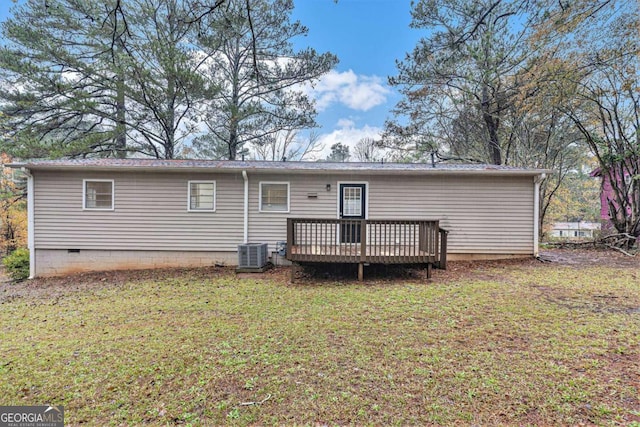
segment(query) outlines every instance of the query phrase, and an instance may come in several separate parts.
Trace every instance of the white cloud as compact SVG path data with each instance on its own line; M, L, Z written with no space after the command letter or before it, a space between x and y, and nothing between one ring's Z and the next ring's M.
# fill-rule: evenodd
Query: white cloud
M350 147L350 151L353 155L355 145L362 139L365 138L380 139L383 130L382 128L366 125L361 128L355 128L353 121L346 119L341 119L338 123L339 128L327 134L320 135L319 140L319 144L323 145L323 150L316 155L314 160L326 158L331 151L331 146L334 144L339 142Z
M347 128L352 128L355 126L355 122L353 121L354 120L341 118L341 119L338 120L337 125L339 128L343 129Z
M357 75L351 70L344 72L340 72L333 70L322 76L318 82L312 86L308 86L304 89L311 97L316 99L316 104L319 111L324 110L334 103L341 103L354 110L365 111L377 106L385 103L391 91L384 83L382 78L375 76L371 76Z

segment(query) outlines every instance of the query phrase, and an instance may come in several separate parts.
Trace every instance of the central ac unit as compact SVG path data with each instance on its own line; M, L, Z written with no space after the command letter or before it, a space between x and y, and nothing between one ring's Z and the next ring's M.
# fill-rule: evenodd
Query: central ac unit
M245 244L238 245L238 268L262 268L267 264L268 258L268 243L247 243Z

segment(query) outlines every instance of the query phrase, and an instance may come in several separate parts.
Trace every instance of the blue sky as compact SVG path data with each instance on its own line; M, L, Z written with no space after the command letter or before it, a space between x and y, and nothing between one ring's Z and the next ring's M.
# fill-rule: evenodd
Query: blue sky
M316 130L326 150L335 142L353 145L363 137L378 137L391 109L399 99L397 92L387 84L387 77L396 73L395 61L404 58L405 53L412 50L420 36L420 31L409 29L410 17L410 0L340 0L336 3L332 0L295 0L293 19L297 19L309 28L309 36L294 41L298 47L312 47L320 52L331 52L337 55L340 61L336 69L321 79L311 94L316 98L319 112L317 120L322 127ZM0 0L0 20L4 20L13 4L12 0Z
M321 135L320 139L327 149L335 142L353 145L362 138L378 136L391 109L399 99L397 92L387 84L387 77L396 73L395 61L403 59L406 53L412 50L420 36L420 32L409 28L410 18L410 0L340 0L336 3L332 0L297 0L293 17L309 28L309 37L298 40L298 44L312 47L321 52L329 51L337 55L340 61L335 70L321 80L314 94L317 100L319 113L317 120L322 127L317 130Z
M3 20L5 19L9 12L9 9L13 6L13 2L10 0L0 0L0 19Z

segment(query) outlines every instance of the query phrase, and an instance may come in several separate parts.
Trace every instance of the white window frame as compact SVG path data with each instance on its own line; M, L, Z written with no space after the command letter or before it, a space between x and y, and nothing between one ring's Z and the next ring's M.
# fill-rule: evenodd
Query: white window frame
M289 213L290 211L290 182L278 181L259 181L259 191L258 204L260 213L278 214ZM270 185L287 185L287 206L286 210L263 210L262 201L263 184Z
M187 212L194 212L207 213L216 212L217 203L216 198L217 200L217 184L215 180L189 180L187 183L188 190L187 205ZM197 209L191 208L191 184L213 184L213 209Z
M83 179L82 188L82 202L83 210L94 211L115 211L115 181L112 179ZM87 200L87 196L86 192L87 188L87 182L110 182L112 190L111 207L109 208L89 207L88 208L86 204Z

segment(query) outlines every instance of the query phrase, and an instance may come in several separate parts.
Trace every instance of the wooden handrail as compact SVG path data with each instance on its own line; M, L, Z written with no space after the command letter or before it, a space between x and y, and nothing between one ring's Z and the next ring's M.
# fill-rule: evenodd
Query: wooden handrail
M355 219L297 218L287 218L287 259L296 262L306 262L365 263L389 264L394 263L419 263L432 264L441 268L446 268L446 258L447 232L439 227L439 220L389 220Z

